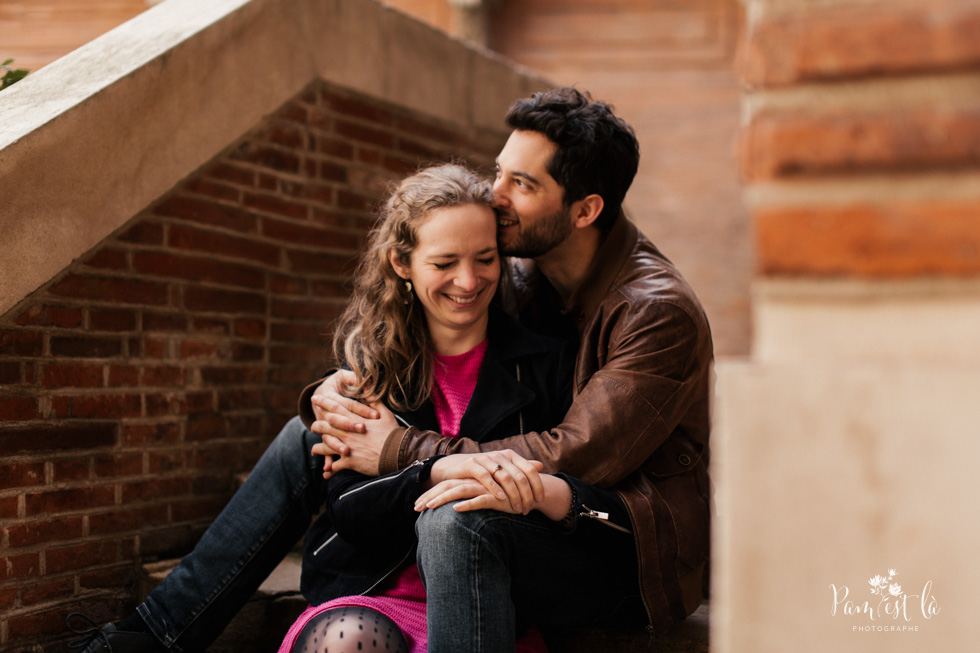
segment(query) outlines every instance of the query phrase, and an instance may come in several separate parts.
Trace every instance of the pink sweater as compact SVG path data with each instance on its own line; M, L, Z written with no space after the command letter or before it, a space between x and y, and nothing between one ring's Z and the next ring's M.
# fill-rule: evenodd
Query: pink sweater
M442 435L448 437L458 437L460 424L476 385L488 344L486 340L468 352L458 355L434 355L434 381L432 395L432 400Z
M338 598L318 606L312 606L302 613L290 629L279 649L279 653L289 653L300 632L313 617L329 609L345 606L361 606L373 609L384 614L397 624L403 633L411 653L425 653L427 645L425 602L425 590L416 565L412 564L388 581L390 585L377 596L354 596ZM452 356L435 355L434 379L432 401L441 432L445 437L458 437L462 417L472 396L487 348L487 340L466 353ZM517 653L537 653L548 651L537 629L532 629L517 642Z

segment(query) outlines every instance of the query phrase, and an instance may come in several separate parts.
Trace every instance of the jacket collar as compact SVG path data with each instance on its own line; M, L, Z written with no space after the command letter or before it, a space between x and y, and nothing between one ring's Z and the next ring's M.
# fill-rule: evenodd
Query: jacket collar
M520 376L518 369L525 357L546 352L549 344L496 306L491 308L488 330L488 350L472 396L460 424L460 434L478 441L486 440L501 421L518 413L535 399L535 394L518 380Z
M600 303L608 294L613 283L623 269L639 237L638 230L622 210L603 240L591 263L583 284L573 292L565 308L566 313L580 324L595 312Z
M488 327L488 358L492 353L496 359L503 362L522 357L546 352L550 346L547 341L496 305L491 305L489 314Z

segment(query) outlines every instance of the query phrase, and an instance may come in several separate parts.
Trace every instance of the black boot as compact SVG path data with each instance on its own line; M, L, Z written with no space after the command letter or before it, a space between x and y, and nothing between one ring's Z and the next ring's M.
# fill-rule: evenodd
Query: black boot
M166 649L152 634L145 632L119 631L114 623L109 623L100 628L93 620L81 613L71 613L66 620L68 628L81 638L68 643L69 650L81 653L166 653ZM82 619L88 622L90 628L82 629L77 629L72 624L72 619Z

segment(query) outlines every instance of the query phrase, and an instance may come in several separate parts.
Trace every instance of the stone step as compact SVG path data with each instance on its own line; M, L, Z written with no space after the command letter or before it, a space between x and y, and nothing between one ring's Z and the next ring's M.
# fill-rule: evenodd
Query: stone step
M209 649L209 653L275 653L289 627L308 604L299 591L301 567L301 553L293 552L278 566L218 639ZM655 640L651 648L649 634L642 628L580 628L567 631L551 641L550 653L708 653L709 604L705 601L694 613L669 633ZM144 566L144 579L141 599L166 576L179 560L169 560Z
M597 628L585 627L573 629L549 640L550 648L549 653L705 653L709 651L708 643L709 627L709 604L705 600L695 612L669 632L651 642L650 637L645 628Z
M301 554L293 551L282 561L210 648L208 653L276 653L288 628L308 605L300 593ZM144 566L143 597L164 578L179 560L169 560Z

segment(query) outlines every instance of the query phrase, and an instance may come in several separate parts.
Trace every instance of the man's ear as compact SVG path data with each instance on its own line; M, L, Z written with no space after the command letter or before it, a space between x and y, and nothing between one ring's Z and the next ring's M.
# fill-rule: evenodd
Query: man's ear
M390 249L388 253L388 258L391 265L397 275L405 280L410 279L410 268L402 263L395 249Z
M592 194L572 204L572 210L573 226L577 228L584 228L592 225L601 213L604 207L604 201L600 195L596 194Z

